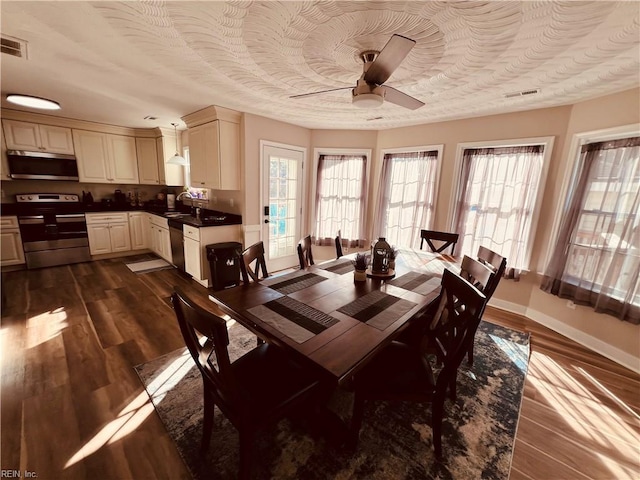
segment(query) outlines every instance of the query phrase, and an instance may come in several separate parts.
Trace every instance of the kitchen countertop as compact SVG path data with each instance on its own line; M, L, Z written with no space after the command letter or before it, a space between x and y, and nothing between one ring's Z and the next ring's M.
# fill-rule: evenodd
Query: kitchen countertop
M78 204L78 210L87 213L116 212L132 212L139 211L153 214L199 228L213 226L236 225L242 225L242 216L215 210L202 209L200 218L193 217L185 208L172 212L168 212L165 208L142 206L132 206L128 204L106 204L96 202L92 204ZM1 209L1 215L20 215L20 211L21 205L17 203L2 203L0 207Z

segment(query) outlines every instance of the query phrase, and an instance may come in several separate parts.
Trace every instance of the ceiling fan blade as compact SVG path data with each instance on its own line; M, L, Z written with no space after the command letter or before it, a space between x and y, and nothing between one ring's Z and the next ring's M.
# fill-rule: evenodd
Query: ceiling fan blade
M394 34L379 54L376 59L368 68L364 75L364 79L367 83L371 83L381 85L388 79L415 45L416 41L400 35Z
M385 100L400 106L413 110L415 110L425 105L423 102L400 91L394 88L386 85L380 88L384 88L385 92L384 96Z
M340 90L353 89L353 88L354 87L351 86L347 87L343 87L326 90L315 92L291 96L288 98L300 98L312 96Z

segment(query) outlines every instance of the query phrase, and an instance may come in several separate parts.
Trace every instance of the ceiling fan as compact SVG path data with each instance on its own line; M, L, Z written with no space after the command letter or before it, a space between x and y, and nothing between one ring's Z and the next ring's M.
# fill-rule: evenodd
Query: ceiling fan
M423 102L400 91L384 84L415 45L415 41L397 34L394 34L381 51L365 51L360 54L363 64L363 72L355 87L342 87L316 92L291 96L290 98L301 98L341 90L352 89L352 103L358 107L367 108L373 108L381 106L385 100L400 106L413 110L424 106Z

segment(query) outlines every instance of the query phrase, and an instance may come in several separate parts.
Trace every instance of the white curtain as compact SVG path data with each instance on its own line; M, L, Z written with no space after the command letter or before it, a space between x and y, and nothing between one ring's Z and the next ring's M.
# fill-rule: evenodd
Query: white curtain
M520 272L529 268L527 262L531 227L541 175L543 170L544 146L527 146L496 148L468 149L464 151L461 181L461 194L459 198L456 213L456 230L459 234L458 253L475 258L481 244L507 258L507 278L519 278Z
M640 325L640 136L613 141L589 144L584 146L581 153L579 169L567 210L564 215L555 250L545 273L541 288L545 291L564 298L571 298L575 303L593 306L595 311L613 315L620 319Z
M382 169L380 195L378 202L377 229L377 236L384 237L389 244L400 247L419 248L420 238L420 230L431 228L433 213L436 184L438 151L422 151L388 154L384 156Z
M340 230L344 246L356 247L364 245L364 220L366 157L361 155L321 155L319 159L317 179L315 240L317 244L331 245Z

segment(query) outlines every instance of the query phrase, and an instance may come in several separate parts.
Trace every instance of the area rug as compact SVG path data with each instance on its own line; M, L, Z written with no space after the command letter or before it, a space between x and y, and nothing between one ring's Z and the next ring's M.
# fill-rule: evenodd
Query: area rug
M443 429L443 462L435 462L430 424L430 406L405 402L401 403L372 402L367 404L358 449L353 452L319 435L311 434L297 423L286 420L259 435L255 443L253 477L259 479L492 479L508 479L529 355L529 335L482 321L476 335L473 368L464 362L458 375L458 394L456 402L446 401ZM194 479L232 479L237 477L238 455L238 435L231 423L216 409L214 431L207 458L199 457L202 416L202 381L199 373L186 349L176 351L135 368L161 419L175 443ZM230 326L230 354L233 360L256 345L256 337L237 323ZM350 392L339 390L331 400L331 409L347 422L350 416L352 398Z
M143 274L161 270L173 268L174 267L163 259L155 259L153 260L149 260L137 262L130 263L126 263L126 266L133 272L139 274Z

